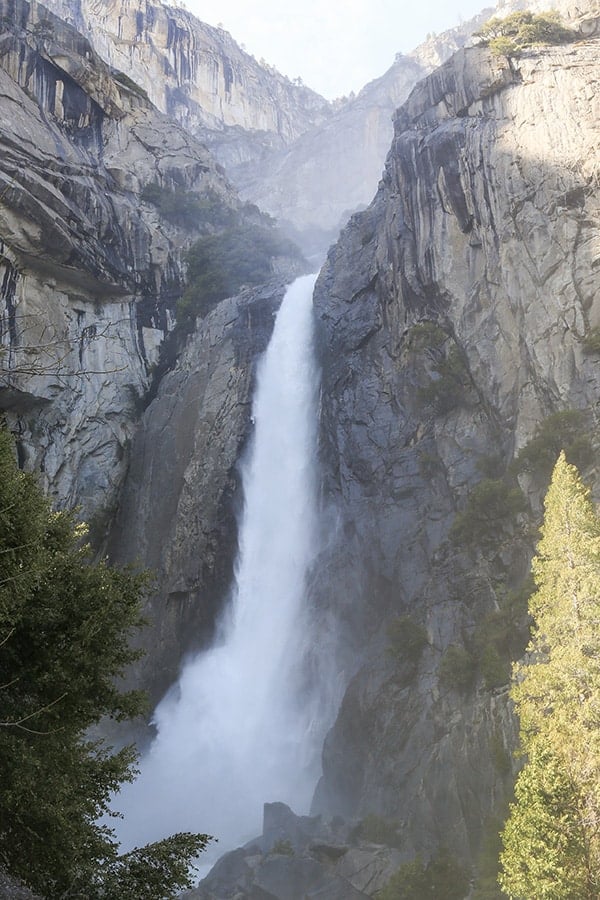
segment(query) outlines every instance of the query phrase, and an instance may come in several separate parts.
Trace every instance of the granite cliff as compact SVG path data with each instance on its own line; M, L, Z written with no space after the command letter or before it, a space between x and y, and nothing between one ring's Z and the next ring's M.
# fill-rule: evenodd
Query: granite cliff
M356 98L343 98L333 105L306 87L290 81L240 48L225 30L207 25L186 11L154 0L100 3L90 0L48 0L46 6L87 36L97 53L111 66L124 72L147 92L152 102L208 146L239 190L240 195L281 220L308 248L323 253L351 212L369 202L375 190L392 135L391 116L418 80L467 42L474 28L487 17L484 13L471 22L431 38L409 56L400 55L384 75L365 87Z
M581 40L561 47L530 50L519 58L494 57L484 48L463 49L417 84L395 115L393 142L376 196L366 211L353 215L327 259L314 293L322 370L321 451L327 540L310 580L314 619L337 638L330 657L340 689L340 709L323 748L323 770L310 819L268 806L263 837L224 860L196 897L291 897L290 890L331 898L372 896L401 861L445 847L469 865L478 857L482 835L508 795L515 728L507 696L508 658L523 652L527 624L518 601L533 546L545 476L532 449L543 457L552 436L568 439L590 481L597 473L599 173L598 144L598 10L595 5L565 1L563 10L580 29ZM154 625L144 640L152 655L131 677L158 695L172 681L184 652L209 639L235 553L236 463L248 437L254 360L267 343L285 278L224 300L199 321L149 400L148 387L185 278L184 251L200 229L172 221L143 191L151 184L249 215L210 152L184 128L153 107L140 87L102 61L82 35L34 2L0 0L0 100L8 125L0 136L1 404L25 466L37 469L60 504L79 504L101 531L110 523L112 559L149 564L157 574L157 590L148 607ZM170 12L149 6L135 28L164 30ZM84 12L102 17L107 5L81 3L68 10L77 26L88 28ZM123 51L134 62L141 50L123 24ZM422 70L412 61L402 92ZM312 153L306 118L299 141ZM129 29L135 4L123 4ZM293 853L272 853L287 841Z
M297 819L287 810L266 809L264 836L223 860L194 896L290 896L285 883L309 885L308 896L372 896L398 862L446 849L469 866L477 862L483 838L497 827L511 785L511 755L517 735L508 697L509 659L522 653L528 632L522 597L547 475L559 445L566 444L592 484L597 476L599 369L595 334L600 321L597 274L600 220L598 200L598 42L593 37L557 48L533 49L519 58L495 57L482 47L463 50L418 84L394 118L395 135L377 195L367 210L352 217L322 269L315 294L323 366L322 449L325 503L336 526L317 567L313 589L315 616L338 634L337 660L347 686L323 753L323 776L316 790L311 818ZM596 33L600 11L593 6L571 10L584 36ZM288 839L291 859L277 849Z
M75 4L61 0L48 0L48 6L87 35L101 58L124 72L147 91L152 101L208 146L222 165L242 197L277 218L308 252L322 257L351 213L369 204L376 189L393 133L392 119L395 109L404 102L417 82L470 42L472 33L495 11L492 4L471 20L428 39L408 55L398 54L391 67L352 98L343 98L331 104L307 88L292 82L244 52L226 31L203 24L191 14L159 2L102 3L80 0ZM567 0L559 4L545 0L500 0L496 8L501 15L523 8L541 10L558 7L567 20L580 16L580 10Z
M518 478L533 512L513 493L514 509L507 507L513 461L548 416L578 410L592 444L597 428L598 362L585 340L599 320L597 261L599 219L596 90L599 75L597 42L592 40L506 59L477 48L462 51L417 86L395 117L395 136L377 196L367 211L353 218L330 253L316 290L316 306L322 330L323 386L323 452L327 470L327 490L342 519L338 541L323 568L327 604L336 608L350 659L359 659L335 724L324 749L324 775L315 798L315 811L362 817L371 812L400 823L403 847L415 853L444 845L468 859L475 852L486 821L503 794L502 754L512 748L513 732L502 679L489 678L478 650L482 623L502 609L506 591L517 589L527 570L540 483L530 469ZM390 654L394 620L423 627L427 640L417 661ZM470 678L452 680L449 647L467 651L474 666ZM484 511L493 523L488 533L475 515L482 485L506 494L496 508L489 498ZM474 535L465 527L470 513L477 524Z
M38 3L0 2L0 97L5 125L0 138L0 265L2 274L0 403L11 428L17 434L22 463L43 473L43 482L60 504L77 505L100 537L114 510L128 458L128 450L158 358L160 346L172 325L185 280L184 251L203 229L212 229L211 216L228 213L252 224L259 212L243 205L206 148L151 104L142 90L122 75L114 74L94 52L85 38ZM185 220L172 202L166 211L154 194L164 200L190 195L199 210L198 221Z

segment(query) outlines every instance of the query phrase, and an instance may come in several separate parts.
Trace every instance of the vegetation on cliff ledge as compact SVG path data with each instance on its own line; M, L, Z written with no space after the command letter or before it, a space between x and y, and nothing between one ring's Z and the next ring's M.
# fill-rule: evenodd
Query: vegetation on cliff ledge
M474 36L482 44L489 47L495 55L516 55L526 49L534 46L566 43L576 38L576 33L563 25L559 15L553 11L535 15L530 10L513 13L503 18L493 16Z
M110 813L110 796L135 775L135 753L130 747L113 754L112 749L86 735L104 715L119 721L140 713L144 702L140 693L120 691L114 683L137 654L129 645L130 632L141 624L140 604L145 578L90 561L88 548L82 544L83 531L68 512L54 512L33 478L17 469L10 435L0 429L0 772L0 867L47 898L155 900L172 897L189 883L189 862L207 845L207 835L182 834L120 856L112 828L98 823L100 817Z

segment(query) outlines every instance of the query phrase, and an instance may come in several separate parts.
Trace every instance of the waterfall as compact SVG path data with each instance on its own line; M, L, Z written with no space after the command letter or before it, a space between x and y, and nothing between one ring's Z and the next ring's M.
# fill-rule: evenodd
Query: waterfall
M158 734L140 765L140 775L132 785L125 786L114 804L125 816L117 830L124 846L140 845L180 830L205 831L219 838L219 854L261 833L263 802L277 800L287 802L296 812L306 813L317 778L321 732L315 725L314 702L299 689L308 631L303 605L307 572L316 551L316 431L318 379L313 350L312 303L315 275L298 279L288 289L276 319L272 339L259 365L253 409L254 436L242 469L244 507L239 527L239 549L230 601L218 629L216 644L186 665L176 688L160 704L153 715Z

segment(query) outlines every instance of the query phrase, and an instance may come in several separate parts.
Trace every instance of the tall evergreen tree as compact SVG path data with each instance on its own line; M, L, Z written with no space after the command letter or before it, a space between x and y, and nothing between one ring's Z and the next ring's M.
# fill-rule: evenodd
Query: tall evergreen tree
M542 534L532 566L536 587L528 605L534 624L527 661L515 666L512 694L520 720L521 745L527 760L517 779L515 798L503 835L501 885L511 898L522 900L580 900L600 897L600 521L576 468L568 464L561 453L546 498Z
M66 512L55 513L31 476L17 470L11 436L0 428L0 866L48 898L116 898L122 896L116 883L128 884L127 897L149 900L172 897L177 888L188 886L188 863L207 843L206 835L179 835L139 852L120 857L113 831L97 821L109 808L111 795L134 774L135 753L128 747L115 754L101 743L86 739L87 730L105 716L120 720L136 715L142 708L141 694L120 691L115 682L136 655L129 645L130 632L141 624L140 607L144 578L90 560L88 548L82 543L83 531Z

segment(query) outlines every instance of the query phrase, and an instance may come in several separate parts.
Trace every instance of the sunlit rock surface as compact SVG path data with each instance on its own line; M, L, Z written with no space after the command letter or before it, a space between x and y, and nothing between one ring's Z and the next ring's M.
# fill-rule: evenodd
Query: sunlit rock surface
M292 82L270 67L260 63L238 45L227 31L204 23L181 7L171 6L156 0L48 0L47 6L89 38L97 52L112 66L126 73L147 91L153 103L192 132L203 126L219 129L237 126L251 131L271 133L280 144L288 143L304 131L329 114L329 103L312 90Z
M140 93L116 81L84 39L36 4L1 1L0 6L0 104L4 124L0 138L0 235L1 341L0 403L18 437L23 462L42 472L45 485L61 504L81 506L84 517L100 525L111 515L127 461L127 450L162 339L184 279L181 250L192 237L160 216L156 207L141 201L140 192L147 183L154 181L220 197L226 206L239 203L207 150L182 129L156 111Z
M497 757L514 745L514 729L504 691L486 691L479 674L471 690L460 692L438 676L441 657L451 644L464 645L500 596L501 585L514 588L526 573L532 542L522 522L499 534L492 548L458 547L447 541L450 526L491 457L500 457L500 471L532 435L534 424L558 409L585 409L595 424L600 372L596 355L585 354L582 339L600 320L599 286L600 210L598 199L598 42L585 42L536 50L509 61L480 49L463 50L417 86L395 117L395 136L378 193L368 211L353 217L329 256L316 288L316 306L321 326L323 373L322 451L327 469L326 493L341 519L337 541L322 557L320 605L335 610L342 636L340 661L351 681L324 750L324 775L316 793L314 812L358 817L373 812L402 824L406 856L444 846L468 859L475 853L488 817L504 796L506 776ZM409 615L426 629L428 643L416 668L392 658L387 626L398 615ZM461 365L461 393L444 407L425 402L423 391L441 377L437 365L451 344ZM443 336L417 351L413 342L418 322Z
M48 0L48 6L82 31L105 60L128 75L145 90L156 105L205 142L225 168L243 198L255 203L285 224L301 240L305 250L323 254L351 213L367 205L375 192L393 133L392 115L418 81L471 41L472 34L495 12L501 16L520 8L541 10L558 7L569 23L577 24L587 36L596 32L600 13L586 2L542 0L501 0L495 10L492 3L479 15L440 34L432 34L410 54L398 56L385 72L353 97L329 103L307 87L294 83L243 51L226 31L206 25L185 10L153 0L118 2ZM382 60L382 70L392 61Z

